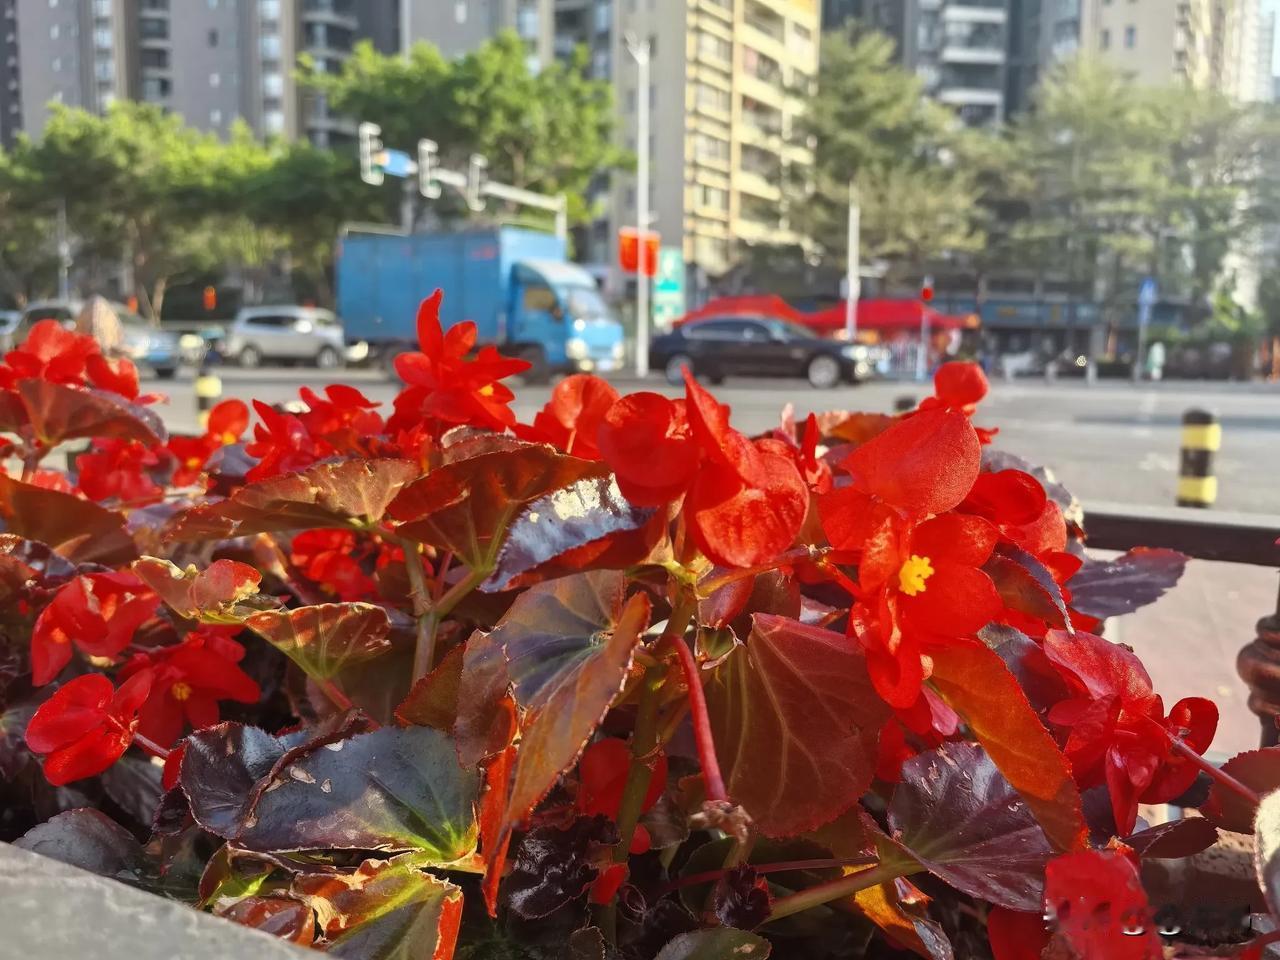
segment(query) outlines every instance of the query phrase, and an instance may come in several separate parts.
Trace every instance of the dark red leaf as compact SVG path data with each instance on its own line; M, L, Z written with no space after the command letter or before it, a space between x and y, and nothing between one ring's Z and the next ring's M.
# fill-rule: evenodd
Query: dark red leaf
M996 905L1024 911L1039 908L1045 867L1054 854L1050 842L1028 807L984 750L976 745L959 740L904 762L901 782L896 789L887 811L894 838L932 873L963 892Z
M46 544L64 557L76 563L92 562L113 565L128 561L137 556L137 547L126 529L125 515L72 495L24 483L0 473L0 516L4 519L7 533Z
M396 720L403 725L427 726L447 732L453 731L459 712L459 694L464 660L465 644L458 644L451 648L430 673L414 684L409 694L395 711Z
M167 441L167 432L160 418L154 412L115 393L102 390L71 387L40 379L24 379L18 383L18 390L37 436L45 446L51 447L67 440L78 438L113 438L137 440L150 445L161 445Z
M503 883L507 904L514 914L524 920L544 919L580 898L600 874L598 864L601 854L619 841L617 826L604 816L578 817L564 829L553 826L538 827L525 835L515 850L513 868Z
M1045 832L1060 850L1077 850L1087 834L1080 797L1069 764L1021 690L1017 681L995 652L981 644L956 642L932 649L934 687L964 719L993 762L1032 809Z
M134 836L106 815L95 809L81 808L66 811L33 828L14 842L16 846L97 874L124 879L137 873L143 865L143 849Z
M1203 817L1185 817L1147 829L1124 838L1124 844L1134 850L1138 857L1153 859L1179 859L1191 856L1211 847L1218 840L1218 832L1211 821Z
M1257 750L1244 752L1229 759L1221 766L1224 771L1261 795L1280 789L1280 747L1268 747ZM1231 790L1222 788L1216 781L1211 788L1208 800L1201 808L1201 812L1218 827L1235 832L1248 834L1253 832L1256 807Z
M316 913L322 933L329 941L325 952L358 960L389 960L400 957L427 960L448 960L452 957L462 918L463 891L449 882L422 871L410 856L381 861L367 860L351 874L317 873L299 875L294 879L290 893L306 901Z
M400 522L399 535L453 551L473 569L490 571L495 565L509 526L527 505L582 479L606 477L610 471L604 464L571 457L541 445L527 445L515 449L486 453L444 465L405 487L388 507L389 515Z
M417 464L403 460L350 460L317 464L303 471L252 483L237 490L228 500L194 507L176 516L169 525L168 537L181 541L221 539L282 530L347 527L353 524L374 525L380 522L389 504L420 471Z
M775 615L758 614L746 644L719 666L706 692L715 743L731 799L743 806L765 835L779 837L800 834L835 819L855 803L873 780L879 734L891 712L872 689L861 650L842 635Z
M1027 551L1010 544L1001 544L982 569L991 577L1006 606L1046 622L1051 626L1071 630L1070 616L1061 590L1048 568Z
M299 900L283 897L271 897L249 896L218 912L219 916L290 942L308 946L313 942L315 933L315 918L311 907Z
M928 960L952 960L954 955L951 943L941 925L928 917L925 907L930 899L904 877L861 890L854 896L858 909L881 929L890 941Z
M389 620L386 610L373 604L353 602L309 605L288 610L274 610L253 614L244 621L246 625L288 656L311 678L321 680L330 679L350 665L361 663L382 655L391 649Z
M656 512L655 508L633 506L622 494L613 476L583 478L530 503L510 526L494 572L480 588L486 591L507 590L520 575L567 552L615 534L639 530L644 527ZM643 552L628 562L637 562L647 552L642 541L639 545Z
M1066 584L1072 595L1071 606L1082 613L1099 618L1123 615L1155 601L1176 584L1183 574L1188 558L1179 552L1167 549L1138 547L1113 560L1105 561L1089 559Z
M721 927L693 931L679 935L663 947L655 960L764 960L769 957L771 950L770 942L755 934L741 930Z
M153 557L142 557L130 567L134 574L157 594L166 605L183 618L211 624L238 625L249 615L262 607L262 603L247 602L256 597L261 575L256 569L246 564L226 559L217 560L202 572L193 566L181 570L170 561Z

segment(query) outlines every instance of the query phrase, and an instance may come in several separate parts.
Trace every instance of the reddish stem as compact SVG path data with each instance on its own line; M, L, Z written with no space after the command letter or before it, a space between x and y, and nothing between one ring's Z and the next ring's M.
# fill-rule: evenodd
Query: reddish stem
M134 732L134 742L144 750L166 761L171 751L157 744L141 734Z
M331 678L313 680L316 684L335 705L341 710L346 711L353 708L353 704L349 697L337 686Z
M848 866L868 866L878 862L875 856L864 856L855 858L841 859L823 859L788 861L755 865L751 865L757 875L808 870L817 870ZM658 894L659 898L684 887L700 885L717 881L727 875L732 868L723 868L718 870L708 871L680 878L665 885Z
M1171 735L1170 740L1174 752L1188 760L1215 780L1225 788L1232 791L1255 807L1259 806L1261 798L1257 793L1237 779L1208 761L1196 751L1178 738Z
M667 642L676 653L686 682L690 712L697 750L707 788L707 800L713 802L728 802L728 796L718 762L700 673L695 657L681 635L667 634Z

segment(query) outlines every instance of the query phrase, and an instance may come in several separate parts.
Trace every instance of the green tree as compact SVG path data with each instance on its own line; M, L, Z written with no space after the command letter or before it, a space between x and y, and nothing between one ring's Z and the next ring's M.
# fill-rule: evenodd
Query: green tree
M846 207L850 182L856 186L862 208L862 257L889 261L890 285L907 270L923 268L933 258L976 251L983 242L978 203L980 193L975 172L958 162L959 134L954 116L925 97L921 80L894 63L894 42L880 33L856 29L828 34L823 40L818 81L796 126L799 137L813 145L813 169L803 173L798 195L792 202L791 223L828 253L842 257L846 248Z
M420 137L437 141L442 165L464 170L472 153L484 154L490 163L488 174L496 180L549 194L567 193L573 218L586 217L586 189L596 175L622 165L627 157L612 142L614 115L611 86L587 77L587 53L580 49L569 62L556 62L535 73L529 69L526 46L514 33L505 33L455 61L447 61L433 45L416 43L407 58L380 54L369 43L360 43L339 74L326 74L304 66L304 81L324 95L337 112L381 126L385 145L414 153ZM458 216L466 212L459 203L439 207Z
M154 106L119 101L103 116L66 108L55 110L40 141L20 140L10 158L10 182L22 185L20 207L30 211L45 210L65 201L70 228L87 256L126 258L132 269L143 313L156 320L161 314L166 286L181 275L219 266L236 253L232 225L241 213L240 188L246 171L267 162L261 148L242 132L228 145L184 125L181 119Z

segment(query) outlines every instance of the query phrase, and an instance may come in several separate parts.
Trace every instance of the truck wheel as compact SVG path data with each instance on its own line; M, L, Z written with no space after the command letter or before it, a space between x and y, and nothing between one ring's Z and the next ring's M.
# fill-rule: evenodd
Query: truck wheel
M551 371L542 348L535 346L522 348L517 355L531 364L530 368L520 376L526 385L545 385L551 381Z

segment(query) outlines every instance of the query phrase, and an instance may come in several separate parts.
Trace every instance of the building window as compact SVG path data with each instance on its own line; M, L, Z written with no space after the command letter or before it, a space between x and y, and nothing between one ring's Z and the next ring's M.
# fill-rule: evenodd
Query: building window
M704 58L715 59L727 63L732 61L732 42L713 34L704 31L699 34L698 49Z
M1125 27L1125 47L1131 49L1135 47L1136 43L1136 27L1130 26Z
M597 0L594 9L594 25L596 33L605 33L609 31L612 23L612 6L610 0Z
M264 128L267 133L276 134L283 133L285 125L283 112L278 110L264 112L263 121Z
M160 11L169 11L169 0L143 0L141 5L143 10Z
M516 30L521 37L527 40L537 40L539 33L539 24L538 9L536 3L524 2L518 8L516 14Z
M728 211L728 192L722 189L705 185L698 185L697 192L698 205L721 211Z
M220 126L222 122L222 110L214 108L210 112L209 119L212 126Z
M268 35L260 37L260 51L263 58L271 60L279 60L281 53L281 48L280 37L273 35Z
M696 135L695 144L695 155L697 159L705 161L716 161L726 163L730 160L730 146L729 141L701 132Z
M142 82L142 95L144 100L153 102L168 98L171 92L171 83L168 78L158 77L145 77Z
M220 74L215 72L210 74L209 81L210 87L217 88L221 86L221 78Z
M50 35L51 39L58 39L60 34L60 28L58 24L55 24L50 27Z
M1110 47L1110 31L1107 29L1102 29L1100 37L1100 48L1107 51Z
M455 3L454 13L456 24L465 24L467 17L467 4L465 0Z
M209 29L207 36L207 43L210 48L217 47L219 40L219 34L217 29Z
M610 52L607 48L601 47L594 50L592 54L592 59L591 74L593 79L602 80L609 78L611 70L611 63Z
M145 48L140 51L140 60L143 67L166 70L170 68L170 53L167 49Z
M699 108L725 113L730 112L730 92L702 83L697 86L696 101Z
M55 57L51 62L51 68L53 72L61 72L62 66L62 62L60 57Z
M142 17L138 21L140 35L145 39L151 39L164 40L169 38L169 23L167 19Z

